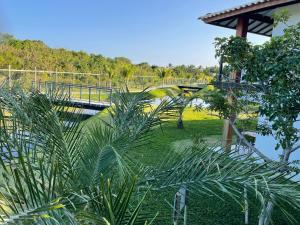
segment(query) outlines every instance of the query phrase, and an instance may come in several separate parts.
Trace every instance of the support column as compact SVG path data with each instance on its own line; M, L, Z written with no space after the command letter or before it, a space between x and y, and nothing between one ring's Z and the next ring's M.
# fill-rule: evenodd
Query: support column
M230 120L231 122L232 122L236 119L236 115L232 114L229 121L229 120L224 120L223 135L223 144L226 150L230 150L231 148L233 138L233 134L234 132L232 126L230 125ZM238 18L238 20L236 28L236 36L239 37L246 38L247 36L249 18L245 16L242 16ZM241 77L241 71L237 71L233 73L232 73L230 77L232 83L233 82L240 83ZM228 90L227 97L230 104L234 104L235 99L232 90Z

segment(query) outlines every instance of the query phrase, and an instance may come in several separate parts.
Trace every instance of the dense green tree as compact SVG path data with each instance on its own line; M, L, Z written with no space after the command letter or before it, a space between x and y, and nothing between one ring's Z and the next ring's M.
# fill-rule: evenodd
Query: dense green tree
M145 62L138 64L133 64L128 58L122 57L110 58L95 54L88 54L82 51L72 51L61 48L56 49L50 48L41 41L27 40L18 40L8 34L0 34L0 68L7 68L9 64L13 69L36 69L54 71L63 71L91 73L95 73L104 74L106 77L106 81L113 83L125 78L127 81L134 76L152 76L158 78L156 79L169 77L180 78L200 78L198 74L202 74L211 80L212 78L211 68L196 67L192 65L186 66L185 65L175 66L171 64L165 67L155 65L151 66ZM99 82L96 78L94 80L91 78L95 84ZM84 80L89 80L88 78L84 78Z
M295 123L299 121L300 109L300 66L300 56L299 52L300 46L300 24L289 26L284 30L284 36L274 37L269 41L262 45L258 46L252 44L245 39L237 37L223 38L216 39L217 56L222 56L223 60L228 64L228 69L230 72L243 70L243 81L250 87L256 87L254 92L249 92L245 89L243 98L247 97L256 101L259 114L265 118L265 124L260 124L264 129L260 130L263 135L273 135L278 142L276 150L281 147L282 154L278 161L284 166L289 164L289 158L292 153L300 148L299 142L300 138L299 129L295 128ZM260 225L268 225L270 222L270 217L274 205L269 201L263 206L259 222ZM286 166L280 172L287 172ZM232 106L237 109L237 103Z

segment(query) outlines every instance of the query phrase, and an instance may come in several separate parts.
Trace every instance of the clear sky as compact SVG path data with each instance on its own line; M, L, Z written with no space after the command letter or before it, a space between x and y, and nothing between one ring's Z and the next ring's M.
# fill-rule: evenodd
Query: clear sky
M171 63L175 65L184 64L205 65L215 65L213 40L216 36L231 36L235 31L205 24L196 18L210 12L221 10L246 3L252 0L0 0L0 31L9 33L20 39L34 39L44 41L48 46L57 48L61 47L74 50L81 50L110 57L123 56L131 59L134 63L147 62L151 64L164 65ZM250 35L249 39L255 43L261 43L268 39L254 35Z

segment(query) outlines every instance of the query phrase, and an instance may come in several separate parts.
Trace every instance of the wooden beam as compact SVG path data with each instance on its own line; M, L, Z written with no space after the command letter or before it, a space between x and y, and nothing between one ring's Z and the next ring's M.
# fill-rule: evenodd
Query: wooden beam
M274 23L274 19L270 17L259 14L252 14L248 16L250 17L248 18L265 23L272 24Z
M251 23L249 19L248 28L257 21L253 20L252 19Z
M228 26L237 19L235 18L232 19L228 21L228 22L223 25L223 26L227 27Z
M269 1L257 3L255 4L250 4L231 9L225 10L221 12L215 13L211 15L209 14L205 16L198 18L204 21L206 23L210 23L223 20L226 20L230 18L237 17L249 14L251 14L270 9L272 9L284 6L295 4L299 2L299 0L269 0Z
M262 23L259 23L250 29L249 32L254 32L254 30L262 25L264 23L260 22Z
M269 24L265 26L256 31L258 33L259 33L264 30L268 28L269 27L271 26Z
M213 23L211 24L219 27L226 28L234 30L236 30L236 27L227 27L223 26L218 23ZM252 33L257 34L257 33L252 31L252 29L247 31L249 32L247 33ZM271 35L259 34L260 35L266 36L267 37L271 37ZM249 25L254 23L252 22L250 23L249 24Z
M269 36L268 35L268 33L272 31L273 31L273 26L272 28L268 30L265 32L263 32L265 33L261 35Z

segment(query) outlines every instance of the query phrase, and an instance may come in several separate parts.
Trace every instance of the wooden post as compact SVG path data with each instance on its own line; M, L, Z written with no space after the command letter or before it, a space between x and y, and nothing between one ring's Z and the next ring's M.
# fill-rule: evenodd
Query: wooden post
M232 114L229 121L229 120L224 120L223 135L223 144L226 150L230 150L231 148L232 143L233 135L234 132L232 126L230 125L230 120L231 122L232 122L236 119L236 115ZM239 37L246 38L247 36L249 18L245 16L242 16L238 18L238 20L236 30L236 36ZM241 75L241 71L237 71L233 73L232 73L230 77L231 81L238 83L240 83ZM230 104L234 104L235 99L231 89L227 92L227 97Z

